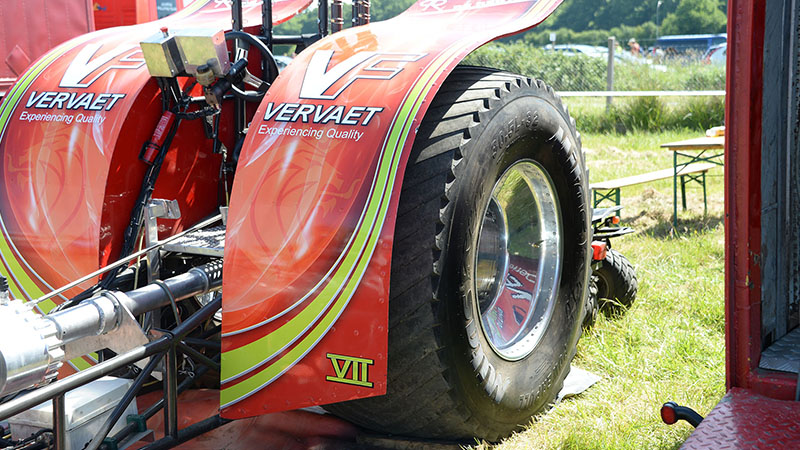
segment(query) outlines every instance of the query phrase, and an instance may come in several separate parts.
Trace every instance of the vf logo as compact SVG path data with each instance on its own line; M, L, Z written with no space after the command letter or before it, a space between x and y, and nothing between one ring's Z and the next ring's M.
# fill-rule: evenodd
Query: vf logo
M85 88L89 86L107 72L113 69L138 69L146 64L137 45L122 45L97 56L96 54L103 44L93 43L83 47L68 66L59 84L60 88ZM116 64L106 65L120 55L122 55ZM133 57L138 53L140 57ZM96 75L90 78L92 74Z
M384 80L389 80L402 71L404 66L409 63L419 61L427 54L397 53L359 52L329 68L330 62L334 54L333 50L321 50L314 53L307 67L300 93L300 98L305 99L330 100L337 98L342 92L359 79Z
M328 381L366 387L373 388L373 383L369 381L369 366L374 365L374 360L327 353L326 357L331 360L335 376L325 376Z

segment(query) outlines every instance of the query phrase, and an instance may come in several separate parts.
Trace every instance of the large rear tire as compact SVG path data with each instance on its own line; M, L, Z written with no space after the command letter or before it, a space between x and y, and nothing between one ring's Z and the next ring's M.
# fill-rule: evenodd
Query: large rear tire
M496 440L528 424L531 416L553 402L564 381L580 335L590 258L588 191L579 135L559 97L542 82L484 68L457 67L438 92L418 131L403 182L396 225L391 274L388 391L385 396L329 405L327 409L360 425L383 432L434 438Z

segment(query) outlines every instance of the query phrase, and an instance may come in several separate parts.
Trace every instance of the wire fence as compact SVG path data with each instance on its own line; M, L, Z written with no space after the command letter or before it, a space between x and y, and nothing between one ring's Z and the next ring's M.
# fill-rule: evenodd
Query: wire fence
M467 57L464 63L498 68L544 81L562 94L577 96L595 96L660 95L665 92L678 92L682 95L724 95L725 83L725 66L707 63L696 55L680 58L657 58L634 56L618 48L613 58L608 58L608 48L582 45L570 45L547 48L538 48L522 43L503 44L495 43L480 48Z

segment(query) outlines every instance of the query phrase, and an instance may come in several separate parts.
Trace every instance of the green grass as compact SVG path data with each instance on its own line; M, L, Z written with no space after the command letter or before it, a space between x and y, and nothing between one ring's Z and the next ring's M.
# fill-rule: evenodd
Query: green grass
M521 42L505 44L495 42L482 47L468 55L464 63L497 68L547 81L556 91L606 90L607 58L578 55L569 56L556 52L549 51ZM676 60L660 61L650 64L617 61L614 66L614 90L716 90L725 88L725 68L701 62L697 60Z
M687 188L689 211L679 211L678 231L672 228L672 180L622 189L623 222L637 229L637 234L623 237L612 242L635 266L639 282L638 296L631 309L617 317L599 317L595 327L583 335L574 364L601 376L602 380L583 394L565 401L535 418L526 430L513 436L495 447L502 450L540 448L565 449L677 449L693 430L686 422L667 427L659 418L659 406L668 399L693 407L702 415L707 414L724 394L724 316L723 309L724 249L722 168L709 171L709 214L704 216L700 186ZM698 136L702 132L695 130L619 135L583 134L583 141L592 182L671 167L671 153L658 147L661 143ZM476 448L489 448L485 443Z
M682 130L688 128L702 130L722 124L724 120L724 96L701 96L697 97L620 97L614 99L610 111L606 111L606 98L590 97L572 97L563 99L569 107L571 115L577 120L579 129L585 132L604 133L610 132L623 133L630 132L634 133L673 130Z

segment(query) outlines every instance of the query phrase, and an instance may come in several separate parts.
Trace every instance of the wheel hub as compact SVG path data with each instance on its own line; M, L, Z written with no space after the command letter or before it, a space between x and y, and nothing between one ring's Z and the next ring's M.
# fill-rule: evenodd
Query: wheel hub
M521 160L509 167L497 181L485 208L477 243L474 269L475 299L481 315L482 330L493 350L506 360L521 360L533 351L550 322L552 316L561 269L562 246L561 237L561 220L555 187L543 167L531 160Z

